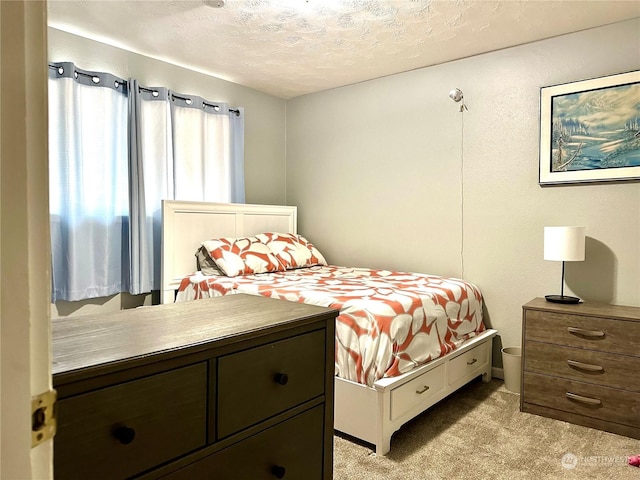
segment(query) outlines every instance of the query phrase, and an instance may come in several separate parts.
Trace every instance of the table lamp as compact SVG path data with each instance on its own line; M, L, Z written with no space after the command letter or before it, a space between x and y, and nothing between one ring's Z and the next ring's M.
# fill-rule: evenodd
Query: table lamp
M546 295L545 299L550 302L559 303L566 303L570 304L579 303L580 299L576 297L564 295L564 283L565 267L564 263L567 261L584 261L585 257L585 227L567 226L554 226L550 227L544 227L544 259L554 261L562 261L562 276L561 291L560 295Z

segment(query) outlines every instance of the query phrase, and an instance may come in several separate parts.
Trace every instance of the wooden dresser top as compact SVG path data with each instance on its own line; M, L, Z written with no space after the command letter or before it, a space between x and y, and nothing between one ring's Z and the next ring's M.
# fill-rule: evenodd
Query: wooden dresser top
M268 329L271 334L291 328L293 324L299 326L335 317L338 312L327 308L245 294L236 294L182 303L143 307L104 314L57 318L52 320L52 347L53 353L52 374L57 375L86 369L100 365L107 365L127 359L151 357L179 350L193 352L207 349L212 343L221 346L258 337Z
M576 315L600 317L640 322L640 307L616 305L592 302L585 302L577 304L562 304L549 302L542 298L536 298L522 306L524 310L529 309Z

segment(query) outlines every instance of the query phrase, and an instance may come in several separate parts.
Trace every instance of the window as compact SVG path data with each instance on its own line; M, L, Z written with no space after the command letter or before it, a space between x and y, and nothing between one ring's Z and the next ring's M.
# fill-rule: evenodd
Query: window
M199 97L174 94L167 89L141 87L134 78L128 82L109 74L79 70L70 62L50 64L49 87L50 189L53 278L53 300L76 300L111 295L125 290L137 295L160 287L160 261L161 199L195 200L244 203L243 159L244 115L242 109L229 109L227 104L209 102Z

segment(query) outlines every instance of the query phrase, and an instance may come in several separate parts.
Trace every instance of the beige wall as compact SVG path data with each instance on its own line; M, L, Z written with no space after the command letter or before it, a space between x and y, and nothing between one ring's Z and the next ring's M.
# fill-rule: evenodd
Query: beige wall
M484 292L490 326L499 330L501 337L495 346L521 344L521 306L530 299L560 291L561 264L543 260L543 225L585 225L587 234L586 262L567 264L566 278L571 291L585 299L640 306L640 183L542 187L538 186L539 87L640 69L640 19L512 48L290 100L287 104L287 202L299 206L299 229L315 242L331 263L389 268L459 276L477 283ZM469 110L462 115L447 93L455 86L463 90Z
M640 68L640 20L634 20L302 97L287 101L152 59L49 28L49 60L73 60L80 68L110 71L121 76L138 78L143 84L167 86L179 92L196 94L246 107L246 168L247 202L299 205L299 230L310 237L333 263L400 269L458 276L474 281L484 290L490 326L499 329L503 345L520 345L522 304L531 298L559 291L560 265L542 260L542 226L570 224L587 226L587 261L566 265L569 290L586 299L640 306L640 187L639 183L541 187L537 184L539 87L611 74ZM141 300L116 297L88 302L80 314L135 305ZM454 86L463 89L469 110L462 115L447 94ZM76 305L64 305L65 314L78 312ZM402 248L393 247L402 238Z
M164 86L180 93L197 95L213 101L227 102L232 106L241 106L245 108L245 182L247 203L268 204L285 204L285 125L286 101L252 89L167 63L61 31L50 27L48 33L49 62L72 61L81 69L108 72L124 78L136 78L144 86ZM117 295L106 298L100 298L82 302L60 302L52 308L52 316L98 313L152 303L150 296L145 295L134 297L127 295Z

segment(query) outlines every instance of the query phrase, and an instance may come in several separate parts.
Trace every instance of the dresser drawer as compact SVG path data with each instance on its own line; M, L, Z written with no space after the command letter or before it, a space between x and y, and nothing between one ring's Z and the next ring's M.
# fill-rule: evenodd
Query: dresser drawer
M481 373L488 366L491 342L485 342L477 346L453 359L449 363L449 376L448 380L449 386L471 376Z
M217 366L217 439L221 439L288 409L323 394L325 378L325 329L313 332L218 358Z
M205 362L60 400L57 405L58 428L54 443L54 472L56 480L69 479L106 479L113 480L129 477L205 445L206 439L206 401L207 369Z
M533 373L524 372L524 393L526 402L580 415L616 423L640 428L640 394L601 386Z
M261 480L272 480L276 478L315 480L323 479L323 434L324 412L322 405L312 409L264 431L180 470L164 478L168 480L189 480L209 478L219 480L238 480L242 479Z
M391 400L390 412L391 420L395 420L419 405L429 400L434 396L442 392L445 386L445 365L442 364L437 367L402 385L392 390L390 394Z
M526 339L574 347L635 356L640 356L640 352L637 347L640 342L640 322L617 320L547 311L526 310L525 317L525 333Z
M640 367L640 357L634 357L569 347L525 341L524 370L532 372L562 377L574 380L633 391L640 392L640 383L629 380L637 377Z

